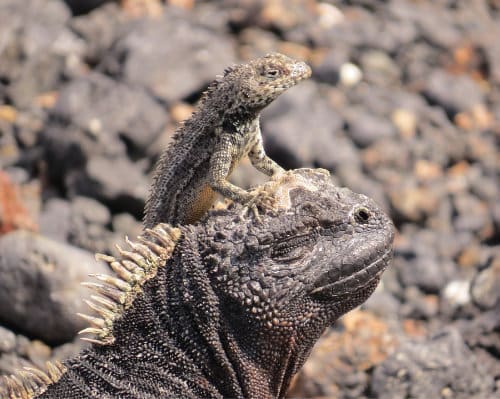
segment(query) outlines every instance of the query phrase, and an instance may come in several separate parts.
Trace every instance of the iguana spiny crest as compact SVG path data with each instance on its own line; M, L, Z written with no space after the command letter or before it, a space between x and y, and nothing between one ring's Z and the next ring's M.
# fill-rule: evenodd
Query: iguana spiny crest
M142 291L142 287L146 281L156 276L159 267L163 266L166 260L171 254L180 235L180 230L161 223L153 229L146 229L145 235L138 237L137 243L125 238L130 250L125 250L117 246L120 255L118 259L109 255L96 254L96 259L106 261L117 276L100 274L90 275L96 278L100 282L83 282L82 284L96 291L100 295L91 295L92 301L84 300L100 317L78 314L90 323L90 327L83 330L78 334L93 334L93 338L81 338L96 345L110 345L114 342L113 331L113 322L121 317L134 300ZM0 385L0 399L6 398L13 399L30 399L44 392L47 386L57 382L66 370L64 365L56 361L56 363L46 362L46 372L35 368L27 367L13 375L2 377L4 383Z

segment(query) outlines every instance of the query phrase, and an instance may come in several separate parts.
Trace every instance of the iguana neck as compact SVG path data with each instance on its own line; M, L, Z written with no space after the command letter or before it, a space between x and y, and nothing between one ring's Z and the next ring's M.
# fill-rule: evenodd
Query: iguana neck
M189 375L185 373L182 378L191 380L191 384L202 378L219 393L224 397L237 398L272 398L283 397L293 375L302 364L317 337L311 337L309 346L299 346L294 332L271 336L262 331L262 327L242 322L244 317L228 303L224 303L223 295L214 292L209 268L199 254L193 253L192 249L197 247L197 237L187 234L178 243L172 259L172 265L184 265L170 269L167 264L165 271L156 282L159 287L167 287L165 293L157 292L155 302L158 303L158 296L162 295L164 309L162 313L170 325L164 327L170 338L169 345L184 353L191 362L189 369L197 370ZM183 247L191 248L186 252ZM183 257L176 257L182 253Z
M262 334L258 335L252 330L243 328L232 331L226 333L227 351L233 366L237 373L245 398L283 398L292 378L302 364L305 357L304 346L299 345L295 334L284 335L278 339Z
M175 343L179 349L188 348L188 356L201 371L201 375L225 397L236 398L280 398L284 396L294 374L302 366L312 347L325 328L324 323L309 322L301 328L284 331L268 330L250 320L226 299L223 293L214 291L215 282L210 269L210 262L202 258L199 254L186 256L187 251L183 251L184 246L192 250L198 246L198 238L188 235L177 244L176 252L183 253L182 259L175 260L175 252L172 264L184 266L170 271L169 281L175 282L166 295L174 295L180 302L171 301L164 313L172 315L174 336L178 336L181 328L188 340ZM186 284L179 285L180 280Z

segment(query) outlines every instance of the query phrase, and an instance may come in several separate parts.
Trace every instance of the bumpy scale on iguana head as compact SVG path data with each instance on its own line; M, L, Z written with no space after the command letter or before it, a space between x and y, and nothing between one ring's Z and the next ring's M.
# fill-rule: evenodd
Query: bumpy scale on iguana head
M168 238L154 241L159 250L174 237L177 242L170 257L158 268L154 277L142 283L133 301L114 320L109 334L104 337L105 345L96 345L64 363L66 369L58 382L51 384L40 397L45 398L244 398L283 397L292 377L301 367L321 333L341 315L365 301L378 284L381 275L392 256L393 225L384 213L368 198L332 184L327 173L299 169L265 185L277 200L277 211L264 213L260 223L249 217L241 219L241 204L226 210L215 211L202 223L160 233L169 226L157 226L157 235Z

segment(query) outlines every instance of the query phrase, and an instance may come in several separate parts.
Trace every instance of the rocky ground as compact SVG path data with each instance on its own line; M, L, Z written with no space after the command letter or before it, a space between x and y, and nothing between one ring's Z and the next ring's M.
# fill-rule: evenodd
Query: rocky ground
M500 396L500 203L499 199L500 85L500 4L499 0L355 0L349 1L281 0L202 1L186 0L123 0L119 2L66 0L0 0L0 373L9 373L20 366L65 358L82 347L74 333L86 325L74 313L87 310L80 297L88 294L78 285L89 274L105 268L93 260L92 252L114 252L113 244L138 233L152 167L179 122L190 115L193 105L210 80L229 64L275 50L309 61L314 77L288 92L264 112L262 124L268 153L285 168L320 167L330 170L337 183L375 198L388 211L398 228L393 266L385 273L380 288L361 309L350 313L327 332L297 378L289 397L368 398L467 398L488 399ZM250 186L264 179L246 163L233 176L237 185Z

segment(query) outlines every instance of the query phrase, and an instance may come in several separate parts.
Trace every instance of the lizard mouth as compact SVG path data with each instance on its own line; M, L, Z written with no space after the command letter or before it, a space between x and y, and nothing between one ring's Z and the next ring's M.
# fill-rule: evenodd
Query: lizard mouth
M311 291L309 293L312 295L326 296L330 298L341 296L349 295L356 291L364 288L376 281L378 281L392 258L392 248L390 248L381 256L376 259L368 265L348 276L339 280L332 281L332 277L330 274L326 273L319 277Z

